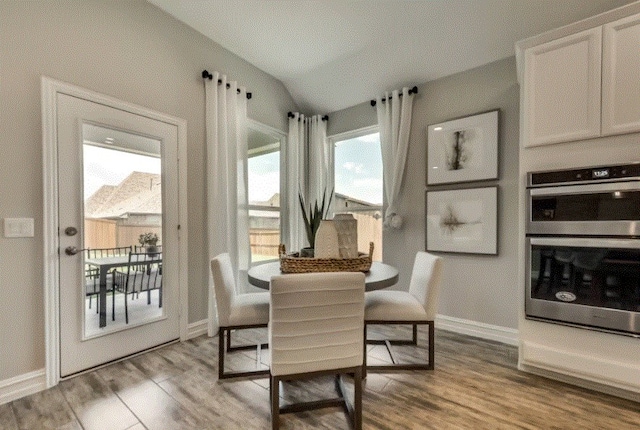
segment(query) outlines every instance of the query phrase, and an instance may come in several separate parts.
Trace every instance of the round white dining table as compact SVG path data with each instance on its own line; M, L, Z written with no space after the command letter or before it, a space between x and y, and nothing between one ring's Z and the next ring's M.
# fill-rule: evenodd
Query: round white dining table
M365 273L365 291L371 291L386 288L396 284L399 277L398 270L394 267L384 263L378 262L372 262L370 270ZM282 274L279 261L276 261L254 266L248 270L248 280L250 284L262 289L269 290L270 280L274 276Z

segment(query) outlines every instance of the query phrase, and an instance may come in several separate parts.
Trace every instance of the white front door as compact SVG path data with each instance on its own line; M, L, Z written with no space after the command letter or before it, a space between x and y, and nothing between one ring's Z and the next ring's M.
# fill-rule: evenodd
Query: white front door
M57 92L56 97L58 222L59 266L59 376L64 377L176 339L180 338L179 297L179 240L178 127L173 124L71 94ZM147 252L139 240L144 235L158 238L159 250L155 251L153 265L126 266L134 254ZM124 266L110 267L115 255ZM145 279L133 280L134 272Z

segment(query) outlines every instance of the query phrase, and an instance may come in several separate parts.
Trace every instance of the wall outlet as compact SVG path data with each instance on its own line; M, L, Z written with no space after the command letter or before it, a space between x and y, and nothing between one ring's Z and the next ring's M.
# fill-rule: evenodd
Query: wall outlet
M9 238L15 238L34 237L34 218L4 218L4 237Z

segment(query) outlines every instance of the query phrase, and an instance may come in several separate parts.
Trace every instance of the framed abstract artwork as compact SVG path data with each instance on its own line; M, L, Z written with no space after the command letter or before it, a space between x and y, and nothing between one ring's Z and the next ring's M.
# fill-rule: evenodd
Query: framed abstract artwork
M426 251L434 251L479 254L497 255L497 202L498 186L489 187L440 191L428 191L426 199Z
M428 185L455 183L494 179L498 179L498 109L484 113L478 114L428 126L427 167L427 181Z

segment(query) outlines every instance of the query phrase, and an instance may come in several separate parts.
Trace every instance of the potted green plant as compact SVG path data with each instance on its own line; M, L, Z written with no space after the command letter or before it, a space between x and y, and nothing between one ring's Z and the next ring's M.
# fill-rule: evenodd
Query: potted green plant
M301 257L314 257L315 236L320 224L321 220L325 219L328 215L334 191L332 189L328 202L325 202L326 190L319 205L317 200L313 205L309 205L307 213L307 206L301 193L299 193L299 200L306 231L307 238L309 243L309 247L301 249L300 254Z
M144 246L147 253L150 254L158 253L157 243L159 239L158 234L151 232L140 234L138 241L143 246Z

